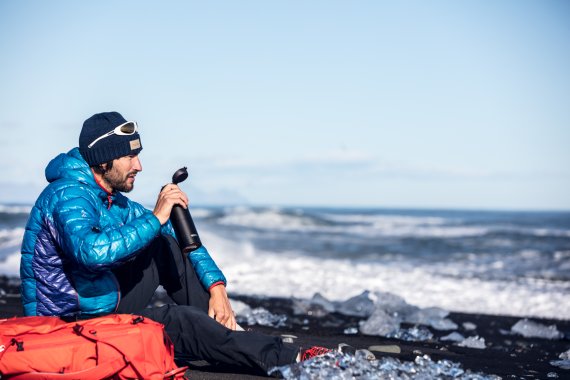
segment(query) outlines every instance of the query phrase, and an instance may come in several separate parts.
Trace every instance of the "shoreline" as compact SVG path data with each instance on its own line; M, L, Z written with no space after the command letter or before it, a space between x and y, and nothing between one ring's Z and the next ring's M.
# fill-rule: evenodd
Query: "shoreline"
M378 358L390 356L399 360L412 362L419 356L428 355L433 361L448 360L461 364L464 370L482 374L499 376L504 379L511 378L539 379L550 378L567 378L570 374L570 370L551 365L551 361L560 360L558 355L570 349L570 320L531 318L527 319L549 326L554 324L563 336L559 339L548 339L529 337L511 333L510 329L521 317L451 312L447 317L459 326L455 331L467 336L477 336L484 339L485 349L462 347L453 342L439 339L453 331L440 331L430 328L434 338L423 341L410 341L380 336L365 335L354 330L364 318L344 315L334 312L321 315L300 315L294 311L294 300L286 298L264 297L230 294L232 301L243 302L252 308L262 308L275 315L286 315L286 322L279 327L241 324L244 328L275 336L292 335L293 342L304 347L316 345L335 348L341 343L346 343L357 349L368 349L376 347L397 347L397 352L386 352L372 351ZM264 374L250 372L236 368L226 368L210 365L204 362L191 362L189 375L194 379L256 379L265 378ZM8 318L23 315L18 287L19 279L0 275L0 318ZM165 299L159 299L154 302L164 303ZM413 327L404 323L401 327Z

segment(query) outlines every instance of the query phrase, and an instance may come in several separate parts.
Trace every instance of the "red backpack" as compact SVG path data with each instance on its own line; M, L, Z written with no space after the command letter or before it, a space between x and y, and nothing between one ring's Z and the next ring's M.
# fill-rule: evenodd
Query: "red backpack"
M138 316L123 314L114 314L106 316L73 322L66 322L56 317L23 317L0 320L0 377L11 379L148 379L182 378L187 367L177 367L174 361L174 347L165 332L162 324Z

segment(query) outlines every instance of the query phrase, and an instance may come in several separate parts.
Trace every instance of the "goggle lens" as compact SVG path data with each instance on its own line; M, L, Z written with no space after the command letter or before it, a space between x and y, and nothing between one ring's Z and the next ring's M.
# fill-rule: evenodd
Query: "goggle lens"
M135 122L128 122L118 127L120 128L120 132L126 135L130 135L134 133L136 131L137 127Z

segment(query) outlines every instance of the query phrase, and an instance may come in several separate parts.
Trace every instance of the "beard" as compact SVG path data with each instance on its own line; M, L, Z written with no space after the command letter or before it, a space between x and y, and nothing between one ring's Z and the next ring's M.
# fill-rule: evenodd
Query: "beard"
M124 174L120 172L114 167L110 170L103 173L103 178L111 187L114 191L125 192L130 192L134 187L134 183L129 183L128 180L130 176L138 174L136 171L130 172Z

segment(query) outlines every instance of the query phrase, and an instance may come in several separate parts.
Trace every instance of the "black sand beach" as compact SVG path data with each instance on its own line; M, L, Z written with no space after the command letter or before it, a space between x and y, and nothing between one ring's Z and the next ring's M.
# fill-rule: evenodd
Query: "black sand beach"
M570 371L554 366L550 362L559 359L560 354L570 349L570 321L530 318L544 325L556 325L559 331L565 336L561 339L553 340L525 337L508 333L513 325L522 318L517 317L456 313L452 313L447 317L460 326L456 331L465 335L477 335L485 339L486 349L460 347L452 342L443 342L438 339L450 332L433 330L434 338L424 342L413 342L359 334L344 334L345 329L358 326L360 318L331 313L319 318L307 315L293 315L292 300L281 298L260 298L248 296L231 295L232 299L241 301L252 307L262 307L273 313L287 315L286 326L278 328L263 326L243 326L249 329L273 335L295 335L294 343L305 347L315 345L335 348L340 343L346 343L357 349L368 349L373 346L398 347L400 353L389 353L373 351L377 358L384 356L391 356L403 361L412 361L419 356L427 355L434 361L445 359L455 362L461 363L463 369L473 372L499 376L504 379L545 379L549 378L570 379ZM208 365L204 362L193 362L187 374L193 379L255 379L267 377L261 373L250 373L239 369ZM0 318L7 318L22 315L18 288L19 280L0 276ZM467 333L462 325L467 322L476 325L475 329Z

